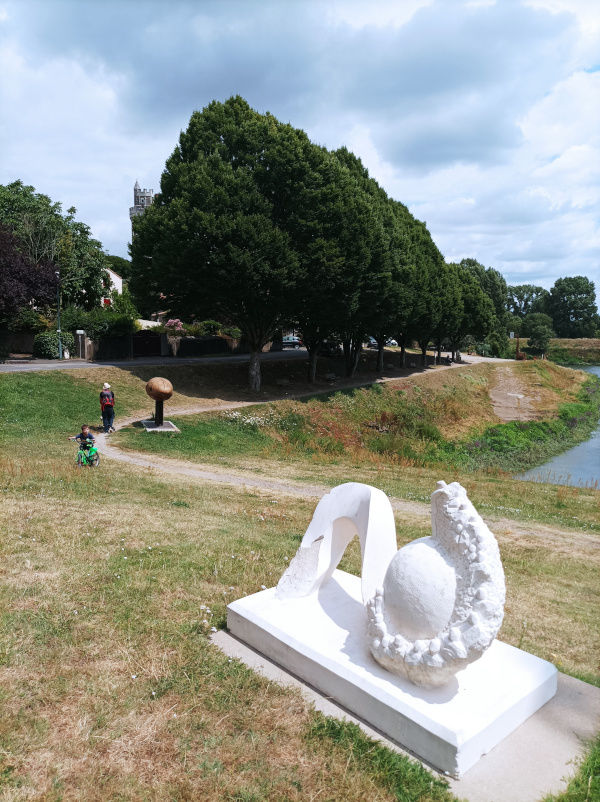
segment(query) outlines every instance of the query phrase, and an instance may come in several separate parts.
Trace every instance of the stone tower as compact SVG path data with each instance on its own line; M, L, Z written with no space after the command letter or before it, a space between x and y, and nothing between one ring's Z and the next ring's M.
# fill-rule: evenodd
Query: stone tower
M133 218L144 213L147 207L153 203L154 197L154 190L152 189L141 188L137 179L134 188L134 205L129 210L129 215L133 225Z

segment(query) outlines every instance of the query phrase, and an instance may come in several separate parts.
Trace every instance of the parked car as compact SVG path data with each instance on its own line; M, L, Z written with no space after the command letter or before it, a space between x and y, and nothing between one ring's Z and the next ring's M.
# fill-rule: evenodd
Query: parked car
M378 344L377 340L373 337L368 337L366 343L366 348L378 349ZM385 345L391 347L396 347L399 345L395 339L390 338L386 340Z
M303 346L303 342L299 337L291 335L285 335L282 340L282 348L289 348L298 349Z

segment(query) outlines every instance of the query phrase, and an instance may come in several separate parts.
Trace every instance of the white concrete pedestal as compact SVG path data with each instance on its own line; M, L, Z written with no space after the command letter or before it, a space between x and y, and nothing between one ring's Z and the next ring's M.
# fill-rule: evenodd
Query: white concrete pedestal
M341 571L337 571L315 596L279 601L272 588L234 602L228 606L228 627L235 636L334 700L390 738L434 767L454 776L460 776L550 699L555 695L557 684L557 670L550 663L496 640L482 658L458 673L452 682L443 688L421 689L383 669L371 656L366 645L366 613L362 603L360 579Z
M142 424L144 428L147 432L181 432L171 421L165 420L162 425L157 425L154 420L143 420Z

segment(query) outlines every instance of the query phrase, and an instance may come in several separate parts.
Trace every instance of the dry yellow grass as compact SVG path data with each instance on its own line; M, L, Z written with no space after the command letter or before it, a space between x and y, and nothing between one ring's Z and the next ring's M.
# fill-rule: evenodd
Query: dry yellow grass
M2 721L0 725L1 765L6 772L1 799L32 799L306 799L320 791L320 798L392 799L359 770L331 763L329 749L317 749L305 740L312 713L296 694L280 690L219 653L208 641L209 623L222 625L226 601L273 581L284 568L283 548L290 552L289 528L301 530L308 510L302 502L282 513L260 497L139 478L125 471L120 478L120 493L102 498L100 473L90 477L89 496L73 495L65 471L63 493L46 497L43 486L24 493L6 485L0 520L3 532L1 593L5 614L1 637ZM272 535L282 527L287 534L274 543ZM172 502L184 497L189 507L175 507ZM201 603L211 608L212 614L200 611Z
M112 479L110 493L103 495L106 475L87 473L87 492L82 492L76 470L66 469L49 479L31 482L26 470L3 482L1 603L6 612L0 638L2 696L0 733L3 767L12 766L0 798L9 800L276 799L393 799L359 766L346 764L338 749L306 741L312 713L298 696L257 677L208 643L209 626L223 626L227 601L275 582L293 553L312 511L313 503L221 489L195 486L176 477L161 481L126 468ZM586 550L549 549L538 538L523 539L506 530L498 532L507 578L509 598L502 637L580 674L598 674L598 622L594 616L600 547L595 555ZM427 533L428 522L399 520L399 543ZM356 544L343 561L345 569L359 570L359 554Z

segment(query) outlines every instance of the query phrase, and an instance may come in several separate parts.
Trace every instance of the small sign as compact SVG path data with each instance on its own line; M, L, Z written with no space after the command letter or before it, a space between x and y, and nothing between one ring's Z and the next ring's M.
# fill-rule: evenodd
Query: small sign
M509 335L510 339L514 339L515 334L514 332L510 332Z

